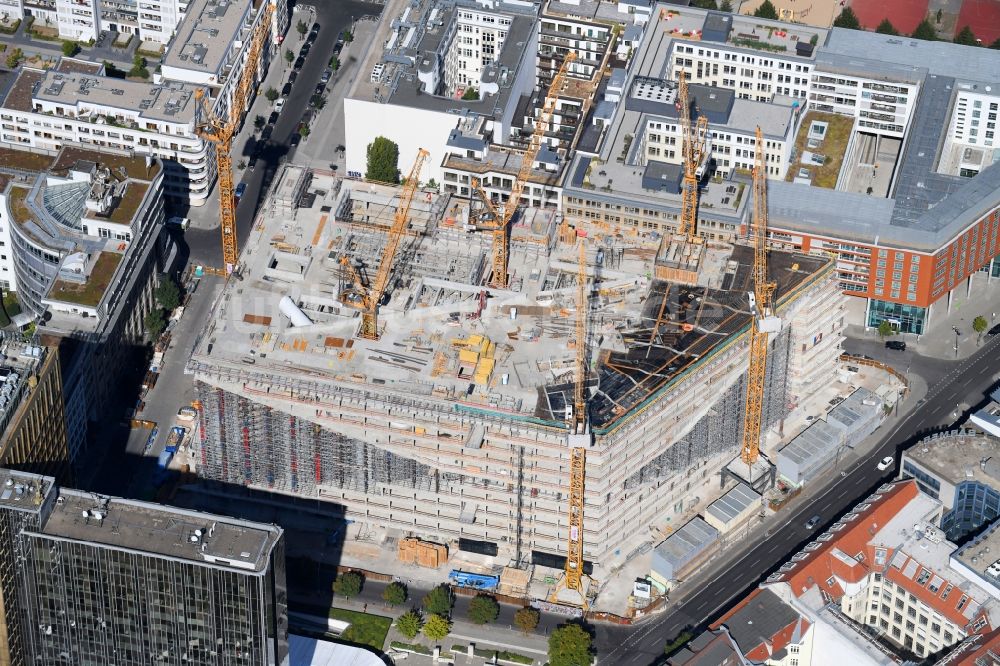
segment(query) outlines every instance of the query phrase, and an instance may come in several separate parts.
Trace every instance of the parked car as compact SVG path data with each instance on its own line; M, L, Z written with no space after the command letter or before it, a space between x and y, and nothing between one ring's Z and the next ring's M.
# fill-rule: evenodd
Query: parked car
M885 471L889 469L894 466L895 460L893 456L885 456L877 465L877 469L880 471Z
M885 342L885 348L900 351L906 351L906 343L902 341L892 340Z
M305 58L300 55L296 60L293 67L293 71L298 71L304 66Z
M303 58L307 57L311 49L311 43L307 41L300 49L299 56Z
M281 97L275 102L274 111L276 113L280 113L285 105L286 99L285 97Z
M345 45L341 42L337 42L333 48L333 55L338 56L341 52L344 46Z
M306 40L305 44L310 45L314 43L318 35L318 33L309 33L306 39Z
M332 69L328 69L323 72L320 79L320 83L325 85L329 82L332 77Z
M319 22L314 22L312 26L311 27L311 32L319 33L317 32L319 32L321 28L321 24L317 23Z
M315 91L314 91L316 95L322 95L325 91L325 85L322 83L316 85Z
M238 203L246 190L247 184L241 181L237 186L234 192L234 196L236 203Z
M301 135L297 132L292 134L289 140L289 145L292 147L298 146L301 140Z
M292 89L292 83L289 82L284 84L282 88L281 93L283 96L287 96L291 93Z
M249 171L253 171L255 168L259 159L257 153L250 156L248 162L247 167Z
M813 515L805 524L805 528L809 530L813 529L820 523L821 519L821 515Z
M261 134L260 141L265 142L270 138L273 132L273 125L268 125L262 130Z
M294 84L296 80L298 75L298 70L294 70L289 74L288 79L288 83L290 83Z
M280 114L276 111L273 111L270 115L268 119L267 124L272 125L277 122L278 119Z
M987 331L987 335L989 336L993 336L999 334L1000 334L1000 324L994 326Z
M190 219L185 217L171 217L166 220L167 225L177 227L183 230L187 229L190 223Z

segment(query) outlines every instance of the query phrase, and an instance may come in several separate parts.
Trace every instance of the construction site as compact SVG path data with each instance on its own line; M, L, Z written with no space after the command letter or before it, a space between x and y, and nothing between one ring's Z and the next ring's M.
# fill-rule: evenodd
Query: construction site
M597 576L664 537L664 528L712 501L692 479L709 478L720 495L741 480L763 492L775 479L767 458L744 450L749 348L757 326L753 307L756 249L753 244L700 244L698 268L681 281L656 278L662 238L569 226L555 210L527 208L489 223L491 206L418 188L421 153L404 187L347 180L289 165L279 175L241 259L190 360L201 402L197 472L207 479L332 502L393 550L408 536L482 554L484 567L566 567L567 586L585 596L581 574ZM765 318L782 322L763 334L767 359L761 387L760 429L778 428L799 400L835 380L844 299L832 279L829 257L769 251L765 271L774 296ZM502 243L506 270L498 281L496 244Z

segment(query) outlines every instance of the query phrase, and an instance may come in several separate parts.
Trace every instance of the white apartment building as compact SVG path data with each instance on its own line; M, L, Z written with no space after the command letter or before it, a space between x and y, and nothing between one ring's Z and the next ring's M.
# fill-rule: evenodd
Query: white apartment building
M138 39L166 44L172 36L175 28L183 19L188 0L141 0L137 1L111 0L0 0L0 10L12 18L23 20L34 19L36 25L59 29L59 38L84 42L97 39L101 32L114 32L125 35L131 35Z
M461 97L467 89L478 89L485 68L496 62L502 49L511 24L511 17L469 7L460 7L455 12L455 18L444 49L443 67L444 77L443 82L445 95Z
M195 206L204 204L215 178L214 152L211 145L196 136L194 88L180 83L148 84L103 76L103 69L97 74L77 72L76 61L64 59L56 69L45 71L25 67L21 69L0 106L0 135L4 144L46 151L56 151L65 146L76 145L132 151L153 156L164 162L164 193L170 197L189 200Z

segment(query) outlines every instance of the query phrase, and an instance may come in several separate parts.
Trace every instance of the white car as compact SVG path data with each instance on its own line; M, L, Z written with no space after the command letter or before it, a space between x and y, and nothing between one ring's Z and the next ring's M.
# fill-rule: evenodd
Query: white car
M286 99L282 97L275 102L274 110L279 113L281 112L285 103Z
M878 463L877 468L880 471L885 471L889 469L894 466L895 460L893 456L886 456Z

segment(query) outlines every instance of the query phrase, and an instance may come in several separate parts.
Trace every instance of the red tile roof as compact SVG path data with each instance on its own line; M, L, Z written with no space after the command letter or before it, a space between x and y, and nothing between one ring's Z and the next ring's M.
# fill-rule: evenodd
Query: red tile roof
M855 508L855 517L825 542L815 541L800 552L806 555L797 562L792 562L794 568L782 573L781 579L776 576L769 578L769 582L788 581L794 595L800 596L813 586L835 598L842 596L843 591L837 581L837 577L849 583L860 582L867 575L875 560L875 547L870 544L871 538L912 500L918 496L919 491L913 479L882 486L878 491ZM886 563L891 556L891 549L887 549ZM863 553L863 560L858 562L856 557ZM853 559L857 564L848 563Z
M964 640L945 655L937 662L938 666L979 666L979 664L987 664L991 665L1000 662L1000 629L996 629L986 634L971 636Z
M900 566L889 566L884 573L886 578L915 596L923 603L939 612L955 625L963 627L984 614L977 603L959 589L959 584L942 578L919 563L919 559L911 557L904 551L898 560L892 560ZM930 572L921 585L920 581L922 571ZM936 592L930 589L932 581L937 584ZM975 607L975 612L969 609ZM912 572L909 576L906 572Z

